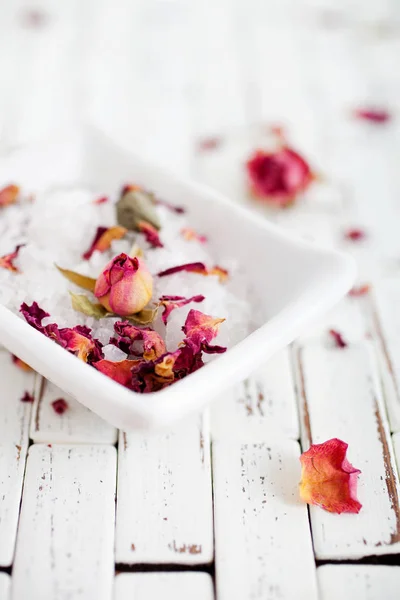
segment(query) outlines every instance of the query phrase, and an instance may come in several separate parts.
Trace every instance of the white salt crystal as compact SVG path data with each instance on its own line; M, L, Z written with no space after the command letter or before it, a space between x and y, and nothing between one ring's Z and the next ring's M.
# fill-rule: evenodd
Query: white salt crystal
M103 351L105 359L108 360L115 362L123 360L127 358L127 357L126 353L121 350L117 347L111 344L110 344L103 347Z

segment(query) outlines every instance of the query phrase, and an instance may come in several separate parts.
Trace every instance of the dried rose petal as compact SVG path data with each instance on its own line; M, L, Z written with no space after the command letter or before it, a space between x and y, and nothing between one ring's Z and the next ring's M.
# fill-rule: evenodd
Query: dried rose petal
M20 398L21 402L26 403L33 403L34 401L33 395L27 391L25 391L23 396Z
M98 205L108 202L109 199L108 196L102 196L94 200L93 201L92 203Z
M222 142L222 138L215 136L211 137L209 137L201 139L197 142L197 150L200 152L204 152L208 151L215 150L221 146Z
M123 316L128 316L140 312L147 304L151 298L153 287L153 280L143 260L137 257L131 258L123 252L110 261L97 279L94 292L99 301L109 312Z
M66 400L62 398L61 398L54 400L51 404L55 412L60 415L64 414L69 407L69 406Z
M138 228L140 232L144 234L146 240L152 247L157 248L163 247L163 244L160 239L159 234L156 228L149 223L145 221L140 221L138 224Z
M128 353L135 353L132 348L132 344L137 341L143 341L143 358L148 361L151 361L156 359L163 355L166 351L164 340L161 337L157 332L149 328L140 328L131 324L126 321L120 321L115 323L114 327L115 331L119 337L116 344L119 348L121 343L126 344L126 347L129 342L129 349Z
M30 366L15 355L12 355L12 362L19 368L24 371L28 372L33 371L32 367L30 367Z
M171 211L178 214L182 214L186 212L186 210L184 207L176 206L170 203L163 199L157 198L154 199L155 204L163 206L167 208Z
M363 296L369 293L371 286L368 284L364 284L362 285L353 287L348 293L348 295L354 297L358 297Z
M386 109L370 108L361 108L354 111L354 116L359 119L368 121L377 124L383 124L387 122L392 118L390 113Z
M160 277L168 276L182 271L194 273L199 274L205 276L213 275L217 275L221 281L227 280L228 275L228 271L218 266L215 266L208 270L204 263L200 262L196 262L194 263L188 263L174 267L169 268L158 273L157 275Z
M356 497L357 481L360 470L356 469L348 462L346 455L348 444L335 438L321 444L312 445L309 450L303 453L300 458L302 469L302 479L300 485L300 496L307 503L319 506L328 511L339 514L344 513L358 513L362 506Z
M192 349L195 354L206 347L209 348L209 343L218 335L219 325L226 320L223 318L215 318L193 309L192 308L189 312L184 325L182 329L186 336L184 343Z
M60 345L86 362L90 363L103 358L101 343L96 339L92 338L90 329L84 326L77 326L73 328L69 328L59 329L56 323L52 323L45 326L42 324L42 320L50 315L39 307L34 301L30 307L25 302L20 306L20 311L31 326Z
M102 359L103 355L102 350L102 346L98 340L91 337L91 329L84 326L78 326L71 328L59 329L60 338L63 342L63 346L70 352L75 354L79 359L89 363Z
M24 246L25 245L18 245L12 253L0 257L0 268L3 268L11 271L15 273L20 273L19 269L15 266L13 262L18 256L20 248Z
M286 207L294 202L298 194L306 190L315 178L308 163L295 151L286 146L283 146L274 152L268 152L261 150L257 150L246 163L248 179L251 194L255 197L266 202L273 204L279 207Z
M88 261L92 255L95 251L103 252L109 249L113 241L120 239L126 235L127 229L123 227L119 226L109 227L111 228L103 227L98 227L94 238L88 250L84 253L82 257Z
M101 372L122 385L129 387L131 383L132 379L132 367L137 366L140 361L136 360L124 360L116 362L111 361L103 359L93 364L94 367Z
M20 188L16 185L12 184L0 189L0 207L4 207L15 203L20 193Z
M330 329L329 332L330 335L333 339L336 346L340 348L344 348L348 346L347 342L344 339L341 333L333 329Z
M182 229L181 228L181 233L185 240L190 241L197 241L201 243L206 243L207 241L207 237L203 235L198 234L195 230L191 228L186 227Z
M22 25L29 28L40 28L46 25L49 19L49 15L45 12L41 10L34 8L29 8L31 9L26 9L21 13L20 17Z
M353 228L348 230L344 233L345 240L346 239L350 241L360 241L366 238L366 233L363 229Z
M161 296L159 300L161 306L165 307L162 314L162 319L165 325L167 324L168 318L172 311L177 308L182 307L192 302L201 302L206 298L202 295L198 295L187 298L180 296Z

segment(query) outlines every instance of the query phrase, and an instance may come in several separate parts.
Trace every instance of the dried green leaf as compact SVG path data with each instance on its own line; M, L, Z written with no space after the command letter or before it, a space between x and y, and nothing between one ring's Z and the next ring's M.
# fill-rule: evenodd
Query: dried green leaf
M151 324L154 320L156 316L158 311L158 307L152 309L146 309L146 308L139 312L135 314L124 317L129 321L139 325L146 325Z
M56 267L63 276L71 282L78 286L91 292L94 292L95 285L96 283L96 279L75 272L70 270L64 269L55 264Z
M92 303L85 295L81 294L77 294L70 292L72 308L77 311L89 316L99 319L105 317L107 313L106 309L100 304L96 303Z

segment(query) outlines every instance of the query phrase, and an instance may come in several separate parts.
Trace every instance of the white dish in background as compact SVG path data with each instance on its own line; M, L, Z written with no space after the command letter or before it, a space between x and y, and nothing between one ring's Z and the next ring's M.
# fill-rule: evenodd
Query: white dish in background
M322 249L292 237L279 228L219 194L201 185L168 174L122 149L98 131L87 130L82 133L74 133L59 142L16 148L0 158L0 186L15 180L24 189L35 192L54 186L93 187L107 193L115 192L124 182L133 181L150 189L168 201L188 208L190 218L199 231L207 233L215 254L231 255L245 265L253 289L252 303L257 305L257 313L263 312L263 323L242 341L193 374L161 391L142 395L130 391L76 358L34 329L4 306L0 306L0 342L41 374L112 424L124 430L161 427L202 408L228 387L240 381L276 352L292 341L316 319L335 304L351 287L356 272L352 259L340 253Z

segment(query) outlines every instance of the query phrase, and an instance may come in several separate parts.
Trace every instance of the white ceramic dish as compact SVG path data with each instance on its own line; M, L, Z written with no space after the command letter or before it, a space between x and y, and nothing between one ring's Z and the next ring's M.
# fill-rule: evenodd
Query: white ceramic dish
M130 391L79 360L35 330L6 308L0 305L0 343L54 383L112 424L123 429L162 427L206 405L228 387L246 377L256 367L294 339L314 320L336 303L351 287L355 274L355 266L350 258L340 253L321 249L305 242L293 239L274 225L207 188L192 182L174 177L132 155L116 145L100 132L89 130L82 133L76 133L59 142L18 148L0 158L0 184L16 181L26 189L35 191L61 185L100 187L106 193L115 191L124 181L134 181L151 189L170 202L187 207L191 219L199 230L207 232L218 258L219 248L226 255L230 253L245 264L253 290L253 302L264 310L263 324L246 338L200 370L160 392L142 395Z

